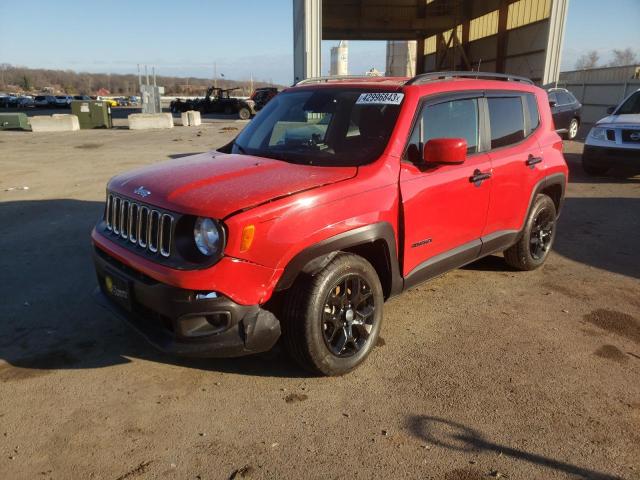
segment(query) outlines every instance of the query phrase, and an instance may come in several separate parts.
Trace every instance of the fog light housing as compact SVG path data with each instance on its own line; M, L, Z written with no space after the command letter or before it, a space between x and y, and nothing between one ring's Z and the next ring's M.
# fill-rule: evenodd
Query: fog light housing
M177 322L177 329L180 335L184 337L202 337L219 333L227 329L230 326L231 316L229 312L213 312L209 313L192 314L179 318Z

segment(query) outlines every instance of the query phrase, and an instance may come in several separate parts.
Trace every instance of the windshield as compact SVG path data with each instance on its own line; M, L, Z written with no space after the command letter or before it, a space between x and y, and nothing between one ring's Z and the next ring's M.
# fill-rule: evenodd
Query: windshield
M379 157L386 147L397 118L403 93L374 91L360 88L323 88L311 90L295 90L279 94L271 100L238 137L234 143L232 153L256 155L296 163L324 166L353 166L367 164Z
M640 114L640 92L636 92L627 99L620 107L616 113L617 115L630 114Z

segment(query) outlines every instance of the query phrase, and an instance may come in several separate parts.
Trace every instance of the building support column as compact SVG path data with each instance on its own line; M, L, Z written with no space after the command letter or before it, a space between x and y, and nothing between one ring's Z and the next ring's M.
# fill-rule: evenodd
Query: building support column
M425 40L424 36L420 36L420 37L416 39L416 47L415 70L415 74L418 75L424 73L425 67L425 57L424 53L425 49Z
M547 38L547 44L543 77L542 84L545 85L555 83L558 81L560 70L561 55L562 51L568 6L569 0L552 0L549 22L549 30Z
M321 76L321 51L322 29L322 0L293 0L293 22L294 44L294 83L307 78Z
M499 8L498 21L498 28L496 48L496 63L495 72L500 73L505 73L506 65L507 43L507 25L509 1L507 0L501 0Z

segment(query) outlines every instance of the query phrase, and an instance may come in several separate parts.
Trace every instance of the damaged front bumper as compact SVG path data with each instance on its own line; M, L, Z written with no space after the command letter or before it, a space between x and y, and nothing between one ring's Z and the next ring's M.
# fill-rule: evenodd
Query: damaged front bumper
M240 305L228 298L214 292L201 292L177 288L157 281L126 266L99 249L94 249L94 259L99 286L95 293L98 303L126 321L153 345L164 352L181 356L198 357L235 357L267 351L274 346L280 335L280 323L273 314L257 305Z

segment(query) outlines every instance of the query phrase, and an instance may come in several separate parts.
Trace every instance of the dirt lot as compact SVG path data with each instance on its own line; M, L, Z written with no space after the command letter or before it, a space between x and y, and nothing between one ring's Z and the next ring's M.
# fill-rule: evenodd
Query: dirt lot
M4 479L273 478L414 478L456 480L491 478L528 479L586 478L601 479L640 479L640 176L618 171L606 178L586 178L579 169L581 144L566 144L572 177L554 252L544 269L528 273L511 272L496 255L414 289L386 304L381 343L361 369L342 378L311 378L289 363L279 349L257 357L232 360L188 361L158 354L92 301L95 280L90 255L89 232L102 210L105 183L112 174L141 165L211 149L231 138L243 124L214 122L195 129L177 127L170 131L134 132L122 129L61 134L0 133L0 472Z

